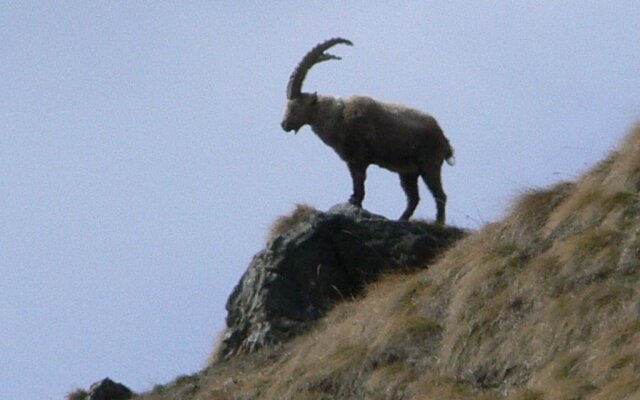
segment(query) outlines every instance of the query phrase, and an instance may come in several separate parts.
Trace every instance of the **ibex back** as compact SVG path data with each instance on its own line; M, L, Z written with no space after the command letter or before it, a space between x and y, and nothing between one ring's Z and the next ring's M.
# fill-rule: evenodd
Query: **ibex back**
M374 164L399 174L402 187L407 197L407 205L399 220L409 220L419 202L418 179L422 177L435 199L437 208L436 222L445 224L445 209L447 197L443 189L441 179L441 167L445 160L452 166L454 162L454 151L434 117L420 111L399 105L381 102L365 96L353 96L345 99L302 92L302 85L308 71L317 63L340 58L324 52L336 44L353 45L348 39L334 38L319 44L306 54L291 75L287 89L287 106L281 126L286 131L297 131L304 125L309 125L321 140L333 149L347 163L353 182L353 192L348 202L362 208L365 192L366 171L369 165Z

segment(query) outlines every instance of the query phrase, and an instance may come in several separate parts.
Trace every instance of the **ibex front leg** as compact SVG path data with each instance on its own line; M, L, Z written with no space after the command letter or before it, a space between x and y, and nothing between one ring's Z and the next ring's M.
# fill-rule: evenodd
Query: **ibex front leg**
M365 188L366 172L367 166L357 165L359 164L348 163L348 167L352 178L353 186L353 193L350 198L349 203L358 207L361 208L365 195Z
M400 174L401 185L406 195L407 201L407 205L405 210L399 219L399 220L403 221L407 221L411 217L417 206L419 202L418 178L418 174Z

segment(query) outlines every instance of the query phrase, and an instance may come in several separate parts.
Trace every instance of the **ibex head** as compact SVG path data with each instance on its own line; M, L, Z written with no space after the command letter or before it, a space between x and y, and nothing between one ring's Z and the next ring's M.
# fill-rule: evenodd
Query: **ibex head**
M341 38L333 38L317 45L307 53L291 74L287 88L287 96L288 102L284 117L281 126L287 132L293 131L297 132L302 126L311 122L317 100L317 93L302 93L302 85L307 73L314 65L327 60L338 60L341 58L331 54L325 53L326 50L337 44L353 45L351 41Z

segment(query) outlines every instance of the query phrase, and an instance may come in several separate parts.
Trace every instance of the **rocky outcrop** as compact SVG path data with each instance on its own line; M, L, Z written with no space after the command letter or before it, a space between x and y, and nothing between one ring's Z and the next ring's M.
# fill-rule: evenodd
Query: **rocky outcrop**
M347 204L334 207L327 212L319 212L307 207L304 212L295 212L283 225L287 228L276 230L265 249L255 255L227 302L227 327L218 350L218 358L227 359L235 355L252 352L264 346L277 344L303 332L315 321L324 315L335 302L355 296L369 283L385 271L424 268L446 248L465 234L462 230L419 222L406 222L392 221Z
M133 392L127 387L119 383L117 383L108 378L106 378L91 385L88 395L84 398L87 400L130 400L133 396Z

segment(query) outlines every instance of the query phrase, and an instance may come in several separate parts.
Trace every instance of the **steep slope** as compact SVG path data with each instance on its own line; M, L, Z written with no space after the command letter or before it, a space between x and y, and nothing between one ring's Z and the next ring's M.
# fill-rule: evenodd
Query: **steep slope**
M369 286L365 296L338 305L309 332L279 346L211 365L200 374L180 378L143 396L147 399L510 399L640 399L640 125L615 152L579 180L524 194L514 205L507 218L464 238L428 269L417 273L391 275Z

